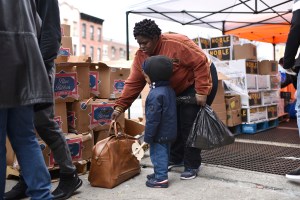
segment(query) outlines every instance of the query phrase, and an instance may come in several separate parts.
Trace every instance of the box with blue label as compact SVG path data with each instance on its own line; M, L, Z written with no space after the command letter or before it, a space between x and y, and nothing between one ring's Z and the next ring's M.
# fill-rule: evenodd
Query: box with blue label
M110 61L105 63L98 62L100 63L93 63L90 68L90 88L92 96L96 96L100 98L118 98L121 94L123 90L125 83L125 82L129 75L130 71L131 63L133 61Z
M68 113L73 113L74 116L72 117L75 125L74 129L75 128L79 133L83 133L88 131L91 130L97 131L102 130L106 130L108 129L111 122L111 116L113 112L114 108L115 102L114 100L102 99L98 99L94 100L90 98L91 99L86 99L79 101L73 102L68 111ZM120 122L121 126L124 127L124 114L123 114L118 118L118 122Z
M55 101L56 103L63 102L74 102L72 101L88 98L90 97L89 77L89 73L90 59L87 57L82 57L82 59L76 59L79 57L70 57L69 62L67 63L60 63L56 65L56 71L54 83L54 89Z
M84 160L88 160L91 158L92 154L92 150L94 143L93 135L92 132L85 132L87 133L79 134L66 134L65 136L71 155L73 163L74 162L76 162ZM54 158L53 153L51 150L43 140L39 140L39 142L43 155L45 162L47 167L50 168L56 167L57 164Z

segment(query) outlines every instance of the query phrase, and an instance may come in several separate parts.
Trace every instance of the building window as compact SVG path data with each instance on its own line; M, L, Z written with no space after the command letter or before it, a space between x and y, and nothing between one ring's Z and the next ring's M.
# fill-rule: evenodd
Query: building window
M91 25L90 28L90 39L93 40L94 40L94 26Z
M103 47L103 56L108 56L108 47L109 46L105 45Z
M97 51L97 58L99 62L101 59L101 48L98 48Z
M77 26L77 22L75 21L73 21L73 31L72 35L76 37L77 35L78 37L78 34L77 29L78 31Z
M90 48L90 55L92 62L94 58L94 47L92 45Z
M73 55L76 56L77 54L77 45L75 43L73 46Z
M120 54L120 58L125 58L125 52L123 48L120 48L119 50Z
M86 46L84 45L82 45L82 55L86 55Z
M63 21L63 24L68 24L68 19L65 18Z
M101 42L101 28L98 28L97 33L97 37L99 42Z
M116 50L115 47L111 47L111 58L115 58L116 54Z
M83 23L82 26L82 38L86 38L86 24Z

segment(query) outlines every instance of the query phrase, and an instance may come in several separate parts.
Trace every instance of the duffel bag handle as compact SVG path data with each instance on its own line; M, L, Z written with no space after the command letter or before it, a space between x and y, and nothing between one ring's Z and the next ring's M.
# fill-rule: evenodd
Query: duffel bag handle
M124 130L119 122L113 120L110 125L109 130L110 135L113 128L114 130L114 135L117 137L121 135L126 135L124 131Z

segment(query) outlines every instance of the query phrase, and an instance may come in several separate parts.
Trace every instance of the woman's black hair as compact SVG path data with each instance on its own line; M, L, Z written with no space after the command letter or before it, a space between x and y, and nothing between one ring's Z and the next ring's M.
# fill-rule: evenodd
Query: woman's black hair
M143 36L152 39L156 36L160 36L161 34L161 30L155 22L154 20L149 19L145 19L137 23L135 23L135 28L134 26L133 34L135 38L138 36Z

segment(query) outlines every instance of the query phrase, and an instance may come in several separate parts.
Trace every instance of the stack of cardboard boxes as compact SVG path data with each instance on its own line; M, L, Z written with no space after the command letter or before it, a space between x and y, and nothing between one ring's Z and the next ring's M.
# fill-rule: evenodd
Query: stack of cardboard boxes
M55 108L55 120L59 125L66 139L74 162L80 162L89 161L92 155L92 148L96 142L109 136L109 128L111 121L111 116L113 112L116 99L120 96L124 87L125 81L129 75L130 69L130 65L126 67L108 63L91 63L91 59L86 56L72 56L70 53L65 55L60 54L56 60L56 74L54 84ZM144 126L134 121L125 119L123 114L118 121L127 134L136 135L142 133ZM37 135L44 157L45 163L50 170L58 167L55 161L51 150L43 140ZM67 51L72 52L72 39L69 35L69 27L62 24L62 32L63 36L61 49L70 49ZM17 161L8 140L7 141L8 156L7 154L8 165L18 169Z
M231 95L226 98L226 102L231 101L240 102L241 110L242 133L254 133L261 130L254 129L249 131L247 124L255 124L251 127L256 127L256 123L275 120L278 116L277 112L278 108L277 105L279 101L279 94L280 84L278 72L278 62L267 60L257 61L256 46L250 43L241 45L237 43L239 40L236 36L228 35L219 37L211 38L210 43L211 48L206 50L210 55L217 58L214 62L218 71L221 72L229 78L224 81L225 91L226 95ZM230 105L227 105L227 126L237 126L240 122L240 117L237 118L239 108L229 110ZM242 128L247 126L247 131ZM237 121L230 121L234 119Z

